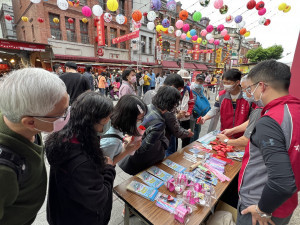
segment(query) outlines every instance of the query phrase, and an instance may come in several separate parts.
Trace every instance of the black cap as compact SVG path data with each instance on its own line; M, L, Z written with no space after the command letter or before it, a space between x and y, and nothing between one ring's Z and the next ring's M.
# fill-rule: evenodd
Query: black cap
M65 67L66 67L77 70L77 64L73 62L67 62L65 63Z
M196 80L200 79L204 81L205 81L205 76L201 74L199 74L196 76Z

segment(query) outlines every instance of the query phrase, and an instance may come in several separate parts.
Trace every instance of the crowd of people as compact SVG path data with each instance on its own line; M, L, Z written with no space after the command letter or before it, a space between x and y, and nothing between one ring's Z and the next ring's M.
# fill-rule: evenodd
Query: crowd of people
M202 124L220 117L221 133L217 136L221 142L229 145L246 148L239 179L239 184L236 190L239 194L237 207L238 213L237 225L264 224L287 224L298 204L297 195L300 185L300 158L299 154L300 130L300 121L296 119L300 111L300 100L288 94L291 75L289 67L274 60L260 62L246 77L240 71L233 69L226 71L221 77L207 73L197 74L192 83L192 74L183 69L175 73L168 70L156 75L151 69L147 70L128 68L121 73L112 74L105 72L93 74L92 67L88 65L84 74L77 73L77 64L70 62L65 63L65 74L60 65L54 65L54 73L38 68L27 68L13 71L0 82L0 224L10 225L17 224L32 224L45 199L47 186L47 174L44 160L46 155L50 168L47 208L47 219L50 225L87 224L109 224L113 201L112 190L116 174L115 167L117 163L124 172L134 175L155 164L178 150L178 139L182 139L182 148L198 139ZM214 105L209 106L210 91L218 93ZM146 129L143 135L138 131L141 125ZM44 145L41 132L46 133ZM112 104L114 99L118 99L117 104Z

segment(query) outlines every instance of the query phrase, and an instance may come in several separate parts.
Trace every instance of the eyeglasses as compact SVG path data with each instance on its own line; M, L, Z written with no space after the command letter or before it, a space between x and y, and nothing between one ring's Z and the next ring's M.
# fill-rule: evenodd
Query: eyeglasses
M256 83L251 85L241 90L244 91L251 95L252 91L251 92L251 87L257 85L259 82Z
M54 118L58 119L63 118L65 121L68 116L70 112L71 106L69 106L65 111L63 115L64 116L32 116L30 117L43 118Z

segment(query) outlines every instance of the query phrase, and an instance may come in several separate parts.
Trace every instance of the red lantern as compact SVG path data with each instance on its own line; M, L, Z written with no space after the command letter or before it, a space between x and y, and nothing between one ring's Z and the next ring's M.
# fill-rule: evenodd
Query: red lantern
M70 24L73 24L74 22L75 21L71 18L69 18L68 21Z
M230 35L226 34L224 37L224 40L227 41L230 39Z
M143 15L145 17L147 17L148 13L146 12L144 12Z
M132 18L134 21L139 22L142 18L142 14L139 10L135 10L132 14Z
M37 20L39 23L43 23L44 21L44 19L39 17Z
M261 1L256 4L256 9L259 10L265 7L263 6L265 5L263 1Z
M188 18L188 12L186 10L182 10L179 14L180 19L184 21L185 20Z
M5 19L9 21L11 21L13 18L9 15L5 15Z
M263 24L266 26L268 26L271 22L271 20L270 19L266 19L265 23Z
M247 8L250 10L252 10L256 5L256 1L254 0L250 0L247 4Z

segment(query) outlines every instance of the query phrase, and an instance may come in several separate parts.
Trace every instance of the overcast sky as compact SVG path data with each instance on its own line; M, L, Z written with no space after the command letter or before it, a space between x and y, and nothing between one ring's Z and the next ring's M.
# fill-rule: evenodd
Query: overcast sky
M249 0L223 0L224 5L228 5L228 11L226 15L221 15L218 9L215 9L213 4L215 0L210 0L208 7L202 7L199 2L199 0L179 0L182 4L182 8L192 13L196 10L201 12L203 17L209 17L212 25L217 26L220 24L224 24L224 26L237 27L234 21L229 24L225 22L225 16L231 15L234 17L238 15L242 15L243 19L246 23L245 28L251 32L250 38L256 37L256 40L261 43L264 48L277 44L283 46L284 50L283 57L289 53L294 54L295 49L300 29L300 0L265 0L265 7L267 11L265 15L261 16L271 20L271 24L269 26L259 25L258 22L261 17L256 9L248 10L246 6ZM278 10L278 6L284 2L291 6L291 10L286 13Z

